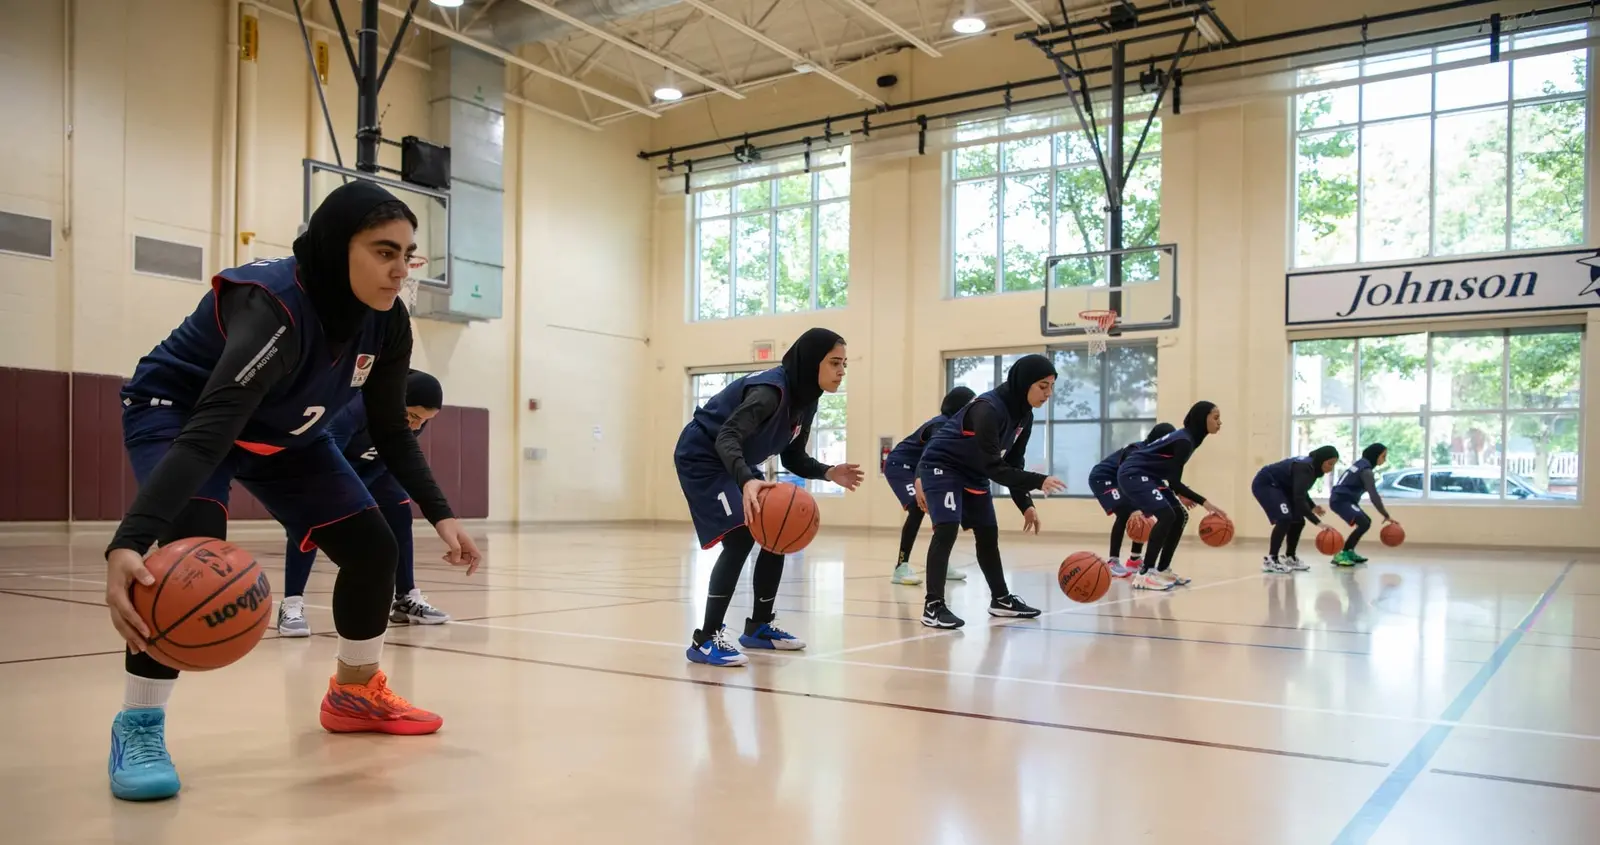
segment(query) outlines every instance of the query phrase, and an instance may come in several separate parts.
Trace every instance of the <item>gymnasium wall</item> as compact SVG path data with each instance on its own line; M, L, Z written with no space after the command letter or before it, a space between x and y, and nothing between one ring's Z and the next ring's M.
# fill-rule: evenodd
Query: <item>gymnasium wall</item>
M132 241L137 234L204 247L206 273L237 263L288 253L302 215L302 158L333 158L295 22L260 12L254 132L242 125L238 181L228 149L228 70L238 53L228 16L233 0L75 0L69 27L63 0L0 4L0 143L8 162L0 171L0 210L52 219L56 232L51 260L0 254L0 367L122 376L194 306L204 285L132 272ZM639 123L595 134L513 105L505 127L506 207L504 319L465 326L418 319L413 364L441 378L448 404L483 410L485 436L462 452L486 478L484 514L495 520L642 517L642 499L625 489L628 474L643 463L644 419L627 386L640 377L648 298L649 173L632 155L646 143ZM429 134L428 69L399 60L389 73L379 106L386 138ZM327 96L346 165L354 159L355 89L343 52L334 40ZM590 434L593 423L562 425L567 416L604 418L603 441ZM380 163L398 168L398 148L380 147ZM238 208L237 230L255 234L251 244L234 243L233 209ZM333 22L321 0L308 10L313 21ZM423 43L405 52L425 65L430 53ZM524 447L544 449L542 461L523 461ZM534 396L542 411L524 410Z
M651 434L655 517L684 520L688 515L671 468L671 450L690 404L688 368L751 366L751 341L777 340L781 348L812 324L833 327L849 340L848 457L870 470L861 491L819 500L826 524L897 527L903 515L877 470L879 436L898 437L935 412L944 390L944 352L1004 350L1043 345L1037 326L1042 294L1020 293L952 300L947 292L944 156L858 161L852 169L850 305L843 310L701 322L687 322L691 254L688 208L682 195L657 198L652 402L667 411ZM1292 160L1289 101L1277 96L1164 121L1161 240L1179 243L1183 325L1160 335L1158 417L1176 422L1195 399L1210 399L1223 407L1225 428L1198 453L1185 479L1234 515L1244 536L1265 536L1266 525L1248 491L1255 468L1289 454L1289 335L1283 324ZM908 50L864 63L844 75L867 88L879 74L895 73L901 82L887 97L897 102L1048 74L1051 68L1037 50L1003 32L946 47L942 60ZM815 77L797 77L753 93L742 103L716 97L672 112L653 127L651 149L861 108L847 93ZM1600 527L1576 506L1547 508L1402 506L1398 514L1413 535L1451 543L1577 547L1600 543ZM1216 5L1240 38L1424 4L1389 2L1321 4L1237 0ZM1105 531L1107 520L1092 501L1057 499L1039 505L1046 530ZM1600 373L1599 316L1590 310L1585 366L1589 379ZM1600 494L1600 460L1586 454L1580 487L1588 497ZM1591 405L1583 424L1586 443L1600 443L1600 418Z

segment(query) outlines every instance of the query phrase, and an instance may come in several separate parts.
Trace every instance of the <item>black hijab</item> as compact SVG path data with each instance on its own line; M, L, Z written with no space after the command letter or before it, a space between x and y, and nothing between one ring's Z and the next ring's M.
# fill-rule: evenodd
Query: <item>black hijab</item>
M359 231L364 220L381 204L401 202L384 188L364 180L353 180L331 191L312 215L306 230L295 240L293 251L298 263L300 281L307 292L327 338L336 343L348 340L357 334L370 309L355 296L350 285L348 257L350 241Z
M971 388L959 386L948 392L941 405L941 414L946 417L953 415L974 399L975 393Z
M823 392L818 381L818 372L821 365L835 346L844 343L844 339L833 331L822 328L812 328L803 333L787 350L782 359L791 410L798 411L815 405Z
M1322 473L1322 466L1327 460L1332 459L1337 461L1340 456L1337 448L1330 445L1325 445L1315 448L1310 452L1309 457L1313 466L1319 475Z
M1040 354L1028 354L1017 360L1008 371L1005 382L995 392L1001 397L1014 420L1020 420L1032 411L1032 407L1027 400L1028 393L1033 383L1058 374L1050 359Z
M406 384L406 405L436 410L443 408L443 399L442 386L435 377L425 372L413 369L408 372Z
M1366 447L1362 453L1362 458L1366 460L1375 468L1378 463L1378 459L1383 453L1387 451L1387 447L1381 443L1373 443Z
M1207 420L1210 414L1216 407L1214 403L1207 401L1200 401L1193 405L1184 418L1183 427L1192 436L1196 449L1200 446L1208 435Z
M1169 434L1173 433L1177 428L1171 424L1163 422L1156 425L1151 429L1147 437L1143 442L1146 444L1150 444Z

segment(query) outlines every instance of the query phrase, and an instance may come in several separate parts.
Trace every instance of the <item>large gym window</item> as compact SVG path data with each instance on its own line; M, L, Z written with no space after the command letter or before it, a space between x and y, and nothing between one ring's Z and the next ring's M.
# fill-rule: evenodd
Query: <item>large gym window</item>
M1102 251L1108 248L1109 216L1104 178L1088 134L1080 130L1035 135L1060 116L1020 116L960 126L949 160L953 293L958 297L1041 289L1045 286L1045 260L1048 256ZM1124 193L1123 247L1151 246L1159 242L1161 121L1153 121ZM1146 122L1141 118L1127 122L1123 153L1130 159ZM1150 97L1129 104L1130 113L1149 107ZM990 143L975 143L973 139L997 137Z
M838 393L822 395L812 426L807 450L816 459L826 464L835 465L846 462L846 390L849 381L847 376ZM716 395L734 380L756 370L746 371L698 372L691 374L692 403L685 418L692 417L693 411ZM801 479L785 471L778 457L772 456L760 466L768 479L804 485L813 495L840 495L844 489L828 481Z
M847 305L849 276L850 178L848 151L842 151L844 165L701 191L691 197L694 224L692 230L694 319L707 320L839 308Z
M980 394L1002 383L1009 368L1021 355L1038 352L1050 355L1059 373L1051 401L1034 412L1035 419L1026 454L1026 469L1061 478L1069 487L1063 497L1089 497L1087 474L1106 454L1131 442L1143 439L1156 421L1157 346L1154 342L1110 345L1102 355L1090 355L1084 345L1020 350L1005 354L947 357L947 389L965 385Z
M1388 463L1377 471L1379 492L1387 501L1428 500L1434 503L1573 503L1577 500L1581 457L1582 329L1564 327L1443 332L1302 341L1293 343L1293 454L1302 455L1322 444L1337 446L1346 465L1368 444L1379 441L1388 447Z
M1300 86L1352 83L1296 96L1296 132L1294 266L1314 267L1564 246L1583 243L1586 219L1587 47L1559 50L1559 44L1587 37L1583 25L1505 37L1501 47L1508 52L1542 49L1556 52L1435 72L1416 70L1487 57L1490 48L1480 41L1323 66L1300 72ZM1392 78L1357 85L1353 80L1380 76Z

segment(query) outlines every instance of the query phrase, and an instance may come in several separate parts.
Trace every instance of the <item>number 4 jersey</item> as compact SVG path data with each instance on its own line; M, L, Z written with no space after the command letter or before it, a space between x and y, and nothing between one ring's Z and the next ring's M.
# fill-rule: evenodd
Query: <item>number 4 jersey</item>
M124 405L143 402L186 410L194 408L217 366L227 339L224 314L219 299L230 286L253 286L270 295L288 318L287 323L263 342L253 356L235 372L218 374L244 388L265 368L289 366L289 372L269 389L236 440L238 446L261 455L306 445L320 435L330 416L354 400L373 369L391 316L402 312L370 312L353 338L341 344L328 343L310 299L297 277L297 262L291 257L256 262L218 274L196 308L172 333L141 360L122 393Z

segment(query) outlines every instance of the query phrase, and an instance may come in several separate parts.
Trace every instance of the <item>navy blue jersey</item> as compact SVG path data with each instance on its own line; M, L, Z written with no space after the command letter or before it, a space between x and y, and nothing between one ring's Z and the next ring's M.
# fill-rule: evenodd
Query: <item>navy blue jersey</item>
M1089 482L1102 481L1114 481L1120 467L1128 453L1139 446L1141 442L1135 442L1121 448L1108 455L1091 469L1088 476Z
M927 445L923 438L925 431L929 437L947 422L949 418L941 413L916 428L911 434L897 444L888 455L888 461L902 463L913 468L917 466Z
M781 365L768 370L744 376L734 381L696 410L690 423L678 445L677 455L690 460L699 459L722 464L714 445L717 434L741 404L747 388L760 385L776 388L781 394L778 409L759 429L741 444L744 460L752 467L783 451L800 433L803 426L815 412L815 406L798 412L790 405L784 369ZM689 436L693 428L699 436Z
M1289 492L1293 492L1293 482L1294 468L1296 464L1310 465L1311 461L1310 457L1293 457L1269 464L1262 468L1259 474L1276 487ZM1312 478L1316 478L1316 473L1312 473Z
M1008 452L1023 430L1032 423L1031 411L1020 421L1012 417L1003 399L994 390L982 394L946 420L934 433L921 454L921 462L956 471L972 478L985 478L984 468L988 462L975 438L974 433L966 425L967 413L979 402L985 403L998 415L1001 453Z
M1348 467L1334 486L1330 494L1330 501L1338 501L1348 503L1355 503L1361 500L1366 491L1362 476L1363 472L1373 469L1371 462L1364 458L1360 458Z
M333 415L327 426L328 432L335 444L353 464L358 460L378 461L376 449L368 428L368 419L364 399L357 397Z
M298 364L292 375L273 387L256 409L237 440L242 447L263 455L309 444L320 436L330 417L358 397L381 348L390 312L370 312L356 336L336 349L327 342L310 298L297 280L297 264L294 258L277 258L223 271L212 279L212 290L203 296L195 311L140 361L122 394L126 400L168 404L180 410L190 410L198 401L227 340L217 312L217 297L225 284L255 285L274 295L292 322L298 341ZM252 372L248 368L235 376L235 380L247 380ZM264 351L269 355L279 351L270 345Z
M1192 454L1194 443L1193 435L1185 429L1180 428L1154 441L1130 448L1125 454L1118 471L1119 476L1137 473L1148 477L1164 479L1181 478L1183 466L1188 456L1179 459L1176 447L1178 443L1188 443L1190 448L1186 454Z

